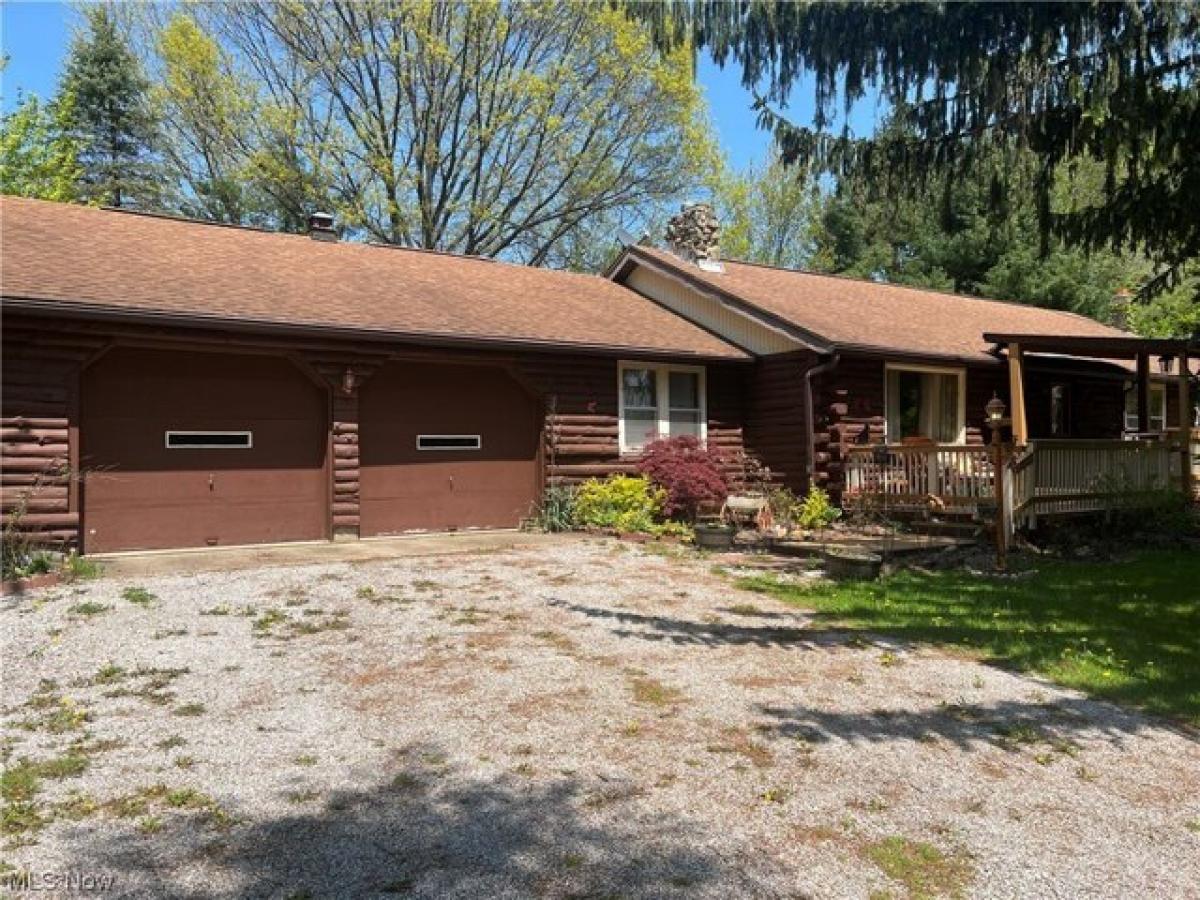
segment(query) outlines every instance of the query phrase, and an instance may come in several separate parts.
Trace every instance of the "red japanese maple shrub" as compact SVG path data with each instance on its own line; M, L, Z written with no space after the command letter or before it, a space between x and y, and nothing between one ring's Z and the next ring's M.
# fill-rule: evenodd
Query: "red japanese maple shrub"
M723 470L721 455L705 446L699 439L692 435L656 440L646 446L637 470L668 493L663 510L668 517L691 521L695 519L699 505L708 502L721 503L727 496L730 488Z

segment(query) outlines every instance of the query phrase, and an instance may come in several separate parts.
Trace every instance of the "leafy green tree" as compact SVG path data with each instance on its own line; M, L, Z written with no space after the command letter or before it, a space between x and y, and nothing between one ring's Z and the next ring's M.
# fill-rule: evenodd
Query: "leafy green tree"
M20 98L14 109L0 120L0 193L64 202L78 200L78 184L81 174L78 158L78 146L67 131L74 111L71 94L63 94L51 102L43 102L33 93Z
M1200 271L1194 266L1186 270L1180 283L1175 287L1156 296L1145 302L1128 306L1126 324L1137 333L1152 337L1200 339L1200 305L1195 299L1200 293Z
M820 202L819 187L802 172L783 166L777 155L772 155L762 167L751 167L744 172L730 172L722 167L712 181L712 192L722 227L721 250L726 257L785 267L799 267L807 264L813 252L812 235Z
M645 28L606 4L538 2L330 2L315 4L287 0L273 4L237 3L189 7L188 12L219 44L218 56L179 26L156 45L164 72L189 73L182 84L167 84L170 105L189 138L188 157L202 161L191 189L196 197L221 194L209 172L236 170L204 159L203 147L237 148L230 156L258 179L264 191L301 197L314 186L353 235L379 241L515 259L535 264L593 265L598 228L636 230L656 209L681 200L715 161L700 91L692 81L690 50L656 52ZM201 110L212 110L245 141L201 139ZM249 98L248 131L230 111ZM229 215L239 198L218 199L215 214Z
M154 150L157 134L156 118L147 97L148 85L137 59L121 34L114 14L104 3L84 7L85 27L72 43L60 92L72 98L68 132L77 149L77 158L81 171L78 190L84 201L119 206L155 206L160 195L161 179Z
M876 184L898 177L915 182L932 172L966 172L991 148L1029 148L1038 160L1037 177L1031 187L1043 250L1049 249L1052 234L1083 250L1110 248L1140 251L1154 263L1157 274L1143 286L1146 296L1179 279L1190 261L1200 257L1200 219L1195 209L1200 192L1200 155L1196 151L1200 103L1200 4L1138 0L1074 2L793 3L782 0L701 0L667 4L632 1L624 6L650 23L660 46L707 47L717 61L740 64L745 86L756 94L761 124L774 132L785 159L834 173L856 172ZM839 101L846 110L870 89L899 114L907 136L903 141L882 142L829 131ZM1081 159L1095 160L1104 167L1103 191L1091 204L1055 210L1052 201L1057 172ZM811 126L789 121L782 108L802 78L815 84L816 113Z

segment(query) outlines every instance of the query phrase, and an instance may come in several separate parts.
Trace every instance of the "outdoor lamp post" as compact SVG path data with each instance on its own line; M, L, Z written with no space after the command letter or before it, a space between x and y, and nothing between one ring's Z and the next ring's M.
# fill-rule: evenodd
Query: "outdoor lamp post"
M1004 571L1006 567L1007 547L1007 537L1004 519L1004 465L1002 435L1002 428L1010 424L1010 420L1005 416L1007 406L995 393L985 406L985 420L991 431L991 445L993 449L994 478L996 507L995 522L996 544L997 559L996 566L998 571Z

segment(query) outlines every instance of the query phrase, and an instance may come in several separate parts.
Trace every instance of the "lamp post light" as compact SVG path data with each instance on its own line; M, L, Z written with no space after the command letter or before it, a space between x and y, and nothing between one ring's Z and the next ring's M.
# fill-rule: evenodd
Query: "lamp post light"
M985 406L985 420L991 431L991 444L993 452L994 482L996 508L995 519L996 549L997 556L996 565L997 571L1004 571L1007 563L1007 537L1004 516L1004 449L1002 441L1002 428L1011 424L1011 420L1005 417L1006 405L995 393Z

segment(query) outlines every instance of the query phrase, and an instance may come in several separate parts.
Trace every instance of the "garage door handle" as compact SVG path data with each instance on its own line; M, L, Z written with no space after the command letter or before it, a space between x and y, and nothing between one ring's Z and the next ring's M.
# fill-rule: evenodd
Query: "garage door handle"
M208 478L208 487L210 492L215 490L215 483L214 478L211 473Z
M452 492L454 489L454 480L453 476L449 476L448 479L449 484L449 488Z

